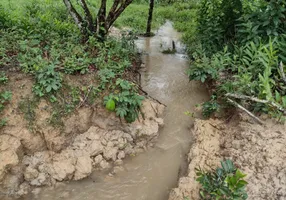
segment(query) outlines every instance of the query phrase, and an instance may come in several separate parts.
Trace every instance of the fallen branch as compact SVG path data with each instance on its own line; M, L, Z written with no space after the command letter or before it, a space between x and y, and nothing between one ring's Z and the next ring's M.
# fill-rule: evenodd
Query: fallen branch
M284 68L282 67L284 67L282 61L281 61L279 65L279 68L281 73L282 79L286 85L286 77L284 72Z
M256 102L265 104L269 104L274 107L276 108L284 114L286 114L286 110L282 107L276 103L268 100L262 100L255 97L248 96L244 95L234 94L228 93L224 96L229 97L230 97L238 99L248 100Z
M261 125L265 124L257 117L241 105L229 98L227 98L228 101L237 107L245 112L251 117L258 123Z

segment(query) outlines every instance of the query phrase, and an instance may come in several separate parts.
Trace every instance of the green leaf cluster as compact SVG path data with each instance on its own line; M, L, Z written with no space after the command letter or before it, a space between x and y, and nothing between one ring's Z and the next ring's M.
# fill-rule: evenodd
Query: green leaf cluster
M226 160L221 162L221 167L218 167L216 170L207 172L199 168L196 169L197 181L201 184L202 188L201 187L200 193L201 199L208 200L246 200L248 196L246 192L245 188L248 183L244 179L246 176L246 174L243 174L240 170L236 168L231 160Z
M138 117L140 112L140 108L144 99L145 98L137 93L135 84L132 83L126 80L124 80L120 78L119 77L116 81L116 89L117 91L108 95L108 96L104 97L104 103L107 109L113 111L113 109L116 113L116 115L120 117L125 119L126 121L130 123L135 121Z
M61 82L61 76L59 72L55 71L55 66L53 65L48 65L48 66L44 68L39 70L36 74L36 81L37 81L33 88L33 90L35 93L37 95L41 97L47 94L55 92L60 89L62 85Z

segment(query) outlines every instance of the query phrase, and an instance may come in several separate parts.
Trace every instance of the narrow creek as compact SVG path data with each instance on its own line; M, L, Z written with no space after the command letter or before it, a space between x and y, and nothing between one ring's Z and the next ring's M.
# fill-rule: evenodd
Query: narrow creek
M201 85L195 82L189 82L186 72L188 61L185 55L180 53L181 43L179 42L180 34L176 32L170 22L166 22L157 32L155 36L150 38L139 38L136 42L138 49L143 52L143 60L145 67L142 71L142 86L150 95L167 105L164 117L165 126L160 131L160 135L157 143L155 147L140 154L135 157L131 157L124 160L124 171L120 172L113 176L96 172L91 175L91 177L80 181L67 183L51 189L47 188L38 193L25 198L25 199L56 200L60 199L79 200L164 200L168 199L168 195L171 188L175 187L178 179L178 174L182 171L184 171L185 157L189 150L192 138L190 129L192 125L192 119L184 114L185 111L194 111L195 105L208 99L207 90ZM162 54L162 47L172 47L172 41L174 41L179 52L175 54Z

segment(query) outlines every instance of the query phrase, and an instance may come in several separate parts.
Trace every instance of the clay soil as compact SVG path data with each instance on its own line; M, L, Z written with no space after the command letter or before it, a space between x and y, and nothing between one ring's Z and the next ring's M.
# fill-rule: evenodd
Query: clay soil
M115 116L115 112L108 112L102 105L102 96L96 98L94 103L90 103L82 94L76 108L70 113L66 115L55 115L63 111L61 107L57 106L61 102L69 102L73 100L71 96L65 90L61 91L61 96L57 97L59 102L51 103L48 98L35 99L32 90L34 80L32 77L20 72L7 72L9 79L7 84L0 85L0 90L6 90L11 91L12 95L11 101L5 105L5 109L1 114L1 119L7 118L7 124L0 128L0 199L13 199L27 194L37 187L48 186L52 186L59 182L73 180L79 180L87 177L95 170L110 170L121 165L125 157L136 154L143 151L154 143L158 135L159 126L163 125L163 120L159 117L164 110L164 106L147 99L143 101L142 111L143 115L133 123L129 124ZM88 87L92 85L96 88L96 80L95 73L91 73L83 76L65 76L64 83L70 87Z
M192 131L195 141L188 155L189 164L187 176L179 179L178 188L173 189L170 194L169 200L196 200L200 199L199 194L200 185L196 181L195 168L200 167L206 170L214 169L220 165L220 161L224 159L232 159L237 167L247 174L247 180L249 184L247 185L248 199L255 200L286 200L286 150L285 146L286 142L286 126L268 119L264 119L265 126L258 125L242 113L232 117L229 121L225 121L216 119L204 120L196 120L193 131Z

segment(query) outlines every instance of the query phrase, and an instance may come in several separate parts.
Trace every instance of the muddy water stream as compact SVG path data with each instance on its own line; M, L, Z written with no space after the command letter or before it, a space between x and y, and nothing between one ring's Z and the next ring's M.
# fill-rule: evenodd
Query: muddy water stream
M162 48L172 48L172 39L180 53L181 45L179 41L180 35L175 31L170 22L168 22L160 28L154 37L150 38L139 38L136 42L138 47L143 53L143 60L145 67L142 71L142 86L150 95L167 105L164 118L165 125L160 131L160 135L157 143L155 147L135 157L124 159L124 165L125 171L120 172L113 176L96 172L90 177L84 180L65 184L52 189L44 189L39 194L28 197L28 199L53 200L63 199L76 200L167 200L170 189L176 186L178 175L183 168L185 154L189 151L191 140L191 135L190 128L192 124L192 119L184 114L185 111L194 111L195 105L202 102L207 99L207 92L202 85L194 82L189 82L185 72L188 65L185 55L179 53L175 54L162 54Z

